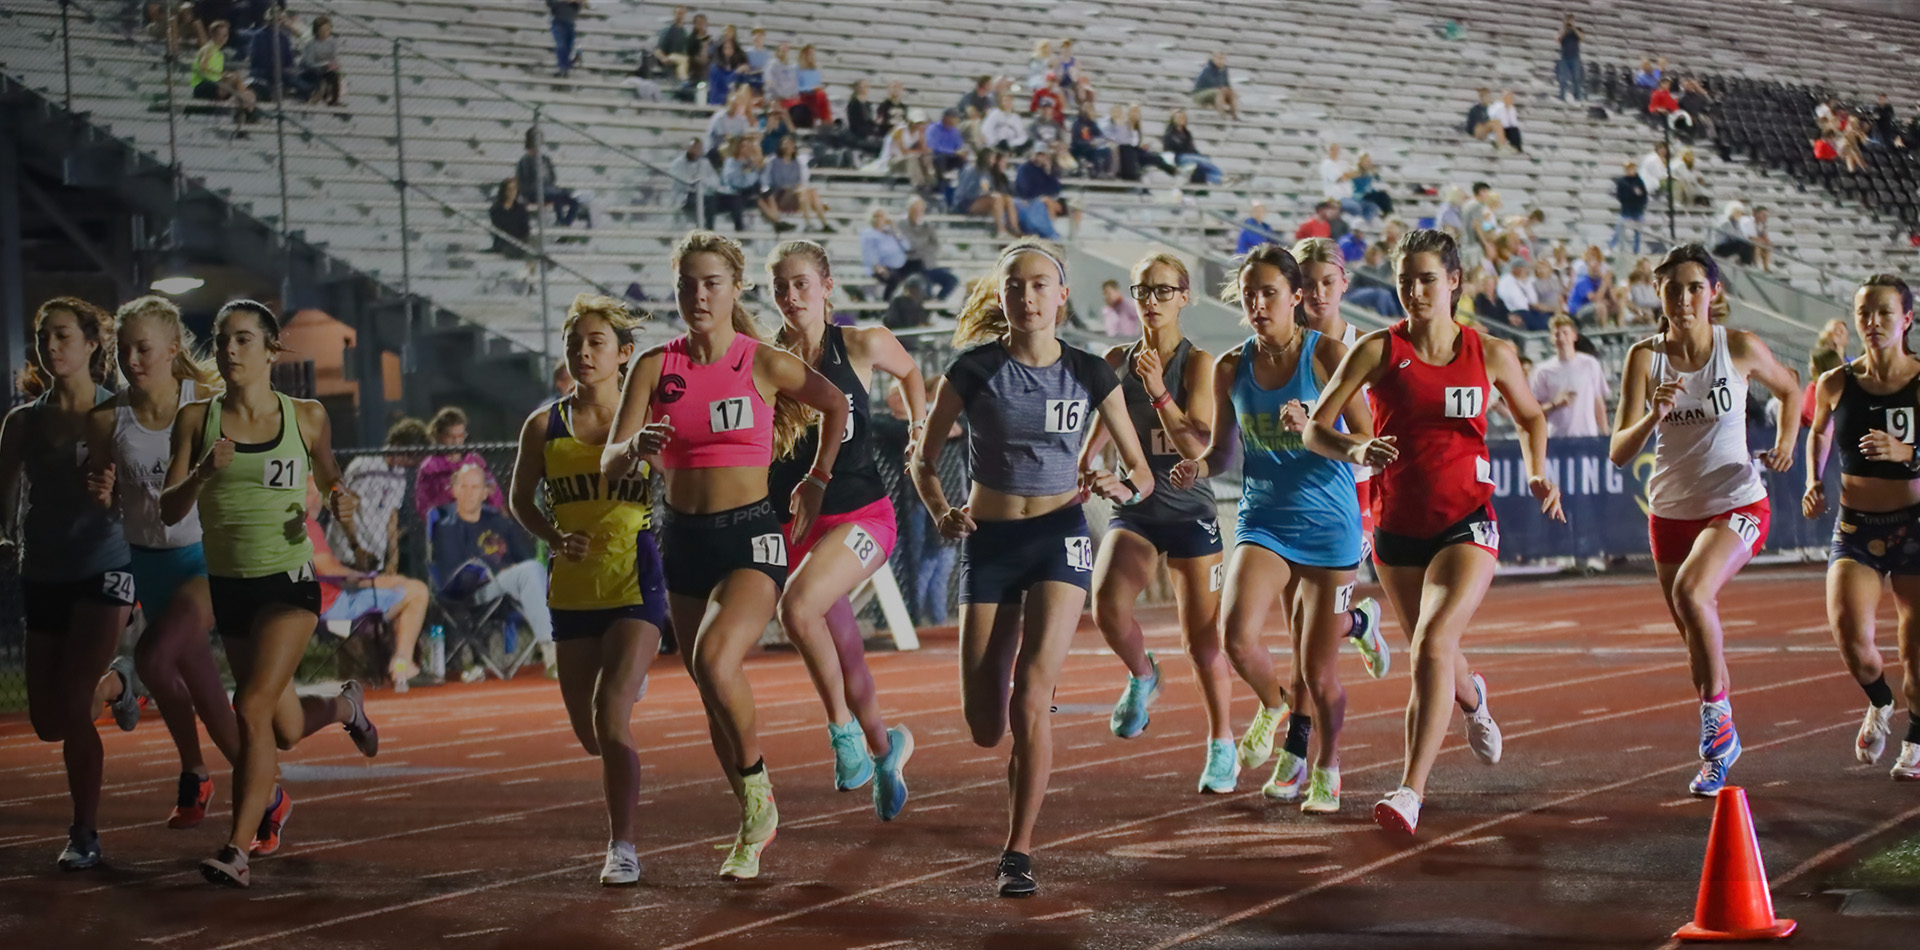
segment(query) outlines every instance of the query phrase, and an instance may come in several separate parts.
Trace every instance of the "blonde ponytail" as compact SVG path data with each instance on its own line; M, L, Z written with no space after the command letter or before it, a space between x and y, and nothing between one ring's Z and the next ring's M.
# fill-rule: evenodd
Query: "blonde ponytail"
M134 319L148 319L158 321L174 331L180 348L171 366L171 375L177 381L192 380L198 387L217 392L224 387L211 357L200 353L200 345L194 334L185 326L178 308L170 301L155 295L147 295L135 299L121 306L116 313L116 337L125 331Z

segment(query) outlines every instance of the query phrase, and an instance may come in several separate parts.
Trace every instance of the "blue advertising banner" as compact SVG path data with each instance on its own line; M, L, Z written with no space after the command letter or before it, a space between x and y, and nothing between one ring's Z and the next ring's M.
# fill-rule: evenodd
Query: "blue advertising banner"
M1490 443L1495 508L1500 526L1501 559L1506 562L1554 557L1629 556L1649 554L1646 481L1654 463L1651 444L1625 468L1615 467L1608 458L1608 438L1551 439L1549 443L1548 475L1560 486L1567 524L1556 523L1543 515L1526 487L1525 470L1517 440ZM1773 518L1764 548L1771 550L1826 546L1833 528L1833 509L1812 522L1801 515L1805 465L1802 447L1791 470L1779 474L1761 469L1768 486ZM1838 488L1829 463L1829 501L1837 504ZM1762 432L1754 432L1754 444L1765 445Z

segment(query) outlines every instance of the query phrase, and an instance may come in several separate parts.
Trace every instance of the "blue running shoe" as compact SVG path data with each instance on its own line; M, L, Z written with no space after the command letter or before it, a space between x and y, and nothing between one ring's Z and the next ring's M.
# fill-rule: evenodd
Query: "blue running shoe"
M1141 734L1147 727L1150 717L1150 707L1160 694L1162 681L1160 669L1152 654L1148 653L1148 661L1152 671L1151 678L1144 681L1136 677L1129 676L1128 682L1112 713L1110 727L1115 736L1125 739L1133 738Z
M1701 707L1701 735L1699 749L1699 757L1704 760L1717 760L1726 756L1729 748L1737 745L1737 737L1731 717L1730 704L1724 700L1717 702L1702 702Z
M1689 791L1696 797L1714 797L1727 783L1729 770L1739 757L1742 749L1738 736L1729 722L1727 732L1728 738L1725 756L1704 761L1698 774L1689 784Z
M1233 740L1216 738L1209 742L1206 764L1198 785L1198 791L1203 794L1231 794L1237 789L1237 777L1240 771L1236 747Z
M883 821L890 821L902 811L909 795L908 785L904 777L904 768L914 751L914 738L909 728L903 724L888 728L890 743L888 752L874 764L873 798L877 816Z
M839 791L850 791L864 786L873 778L874 768L863 730L857 721L851 721L845 724L829 724L830 743L835 757L835 788Z

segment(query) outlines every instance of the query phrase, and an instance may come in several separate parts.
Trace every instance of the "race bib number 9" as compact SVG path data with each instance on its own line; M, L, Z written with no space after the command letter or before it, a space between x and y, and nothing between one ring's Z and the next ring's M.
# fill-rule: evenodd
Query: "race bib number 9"
M747 429L753 425L753 415L746 397L732 397L711 402L709 406L710 416L710 432L717 433Z
M855 524L844 540L845 545L858 559L863 567L869 566L878 553L878 542L869 532Z
M1093 564L1093 548L1089 537L1081 536L1064 538L1067 563L1073 569L1077 571L1091 571Z
M1044 430L1048 433L1079 433L1086 414L1087 400L1047 400L1045 408Z
M133 576L129 572L117 571L108 571L103 574L102 596L118 604L131 605L135 602L135 585Z
M1485 389L1478 387L1446 387L1443 398L1444 415L1448 418L1479 418L1485 409Z
M1914 418L1914 409L1910 407L1894 407L1886 409L1886 430L1893 438L1910 445L1915 443Z
M783 538L778 532L753 537L750 541L752 559L754 563L778 566L787 566L787 554Z
M270 458L265 460L263 471L263 485L268 488L285 490L304 487L304 478L300 459L296 458L284 459Z

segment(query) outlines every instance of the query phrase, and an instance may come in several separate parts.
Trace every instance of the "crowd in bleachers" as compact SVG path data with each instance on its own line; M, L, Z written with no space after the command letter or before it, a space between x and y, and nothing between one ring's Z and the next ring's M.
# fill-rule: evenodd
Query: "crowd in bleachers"
M281 2L266 0L182 0L176 5L149 1L144 10L149 36L164 41L175 55L190 54L189 91L194 100L232 104L236 122L245 123L256 119L258 102L286 99L338 107L344 105L344 79L340 64L340 44L331 17L320 15L308 20Z

